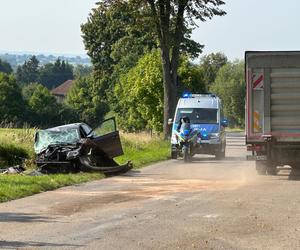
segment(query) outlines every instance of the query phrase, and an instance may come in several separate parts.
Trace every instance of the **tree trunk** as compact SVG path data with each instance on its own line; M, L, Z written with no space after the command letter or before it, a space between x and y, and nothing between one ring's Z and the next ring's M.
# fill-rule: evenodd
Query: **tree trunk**
M162 65L163 70L164 92L164 120L163 124L164 138L167 139L170 137L172 130L172 126L168 124L168 119L174 117L176 105L177 95L177 85L172 76L172 72L169 54L169 49L165 48L162 47L161 51Z
M182 28L183 17L184 9L187 3L187 0L183 0L179 5L178 12L179 18L177 17L175 47L176 47L175 54L175 58L172 53L172 60L170 60L170 51L171 46L170 35L170 24L171 4L171 0L159 0L158 5L159 7L157 12L154 0L147 0L150 6L154 19L157 31L158 39L160 44L162 63L163 72L164 92L164 117L163 126L164 138L167 139L170 137L172 130L172 126L168 125L168 119L174 117L176 105L177 97L177 72L179 57L179 50L181 35L182 34L180 29Z

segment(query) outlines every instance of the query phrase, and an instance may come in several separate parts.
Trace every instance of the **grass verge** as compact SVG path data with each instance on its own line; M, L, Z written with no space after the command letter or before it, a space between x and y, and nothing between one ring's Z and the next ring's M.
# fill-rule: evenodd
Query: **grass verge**
M59 174L40 176L14 175L0 175L0 202L3 202L24 197L38 193L55 189L65 186L86 182L103 178L104 176L99 173L79 173L77 174ZM135 168L140 168L152 163L168 159L170 154L170 143L157 137L151 137L145 134L121 134L121 138L124 151L124 155L116 158L115 160L119 163L123 163L129 160L133 162ZM17 158L13 156L34 158L33 145L33 141L34 129L0 129L0 167L19 163Z
M124 155L116 158L117 163L123 163L130 160L134 163L134 168L140 168L150 164L170 158L170 141L165 141L158 137L151 137L147 135L143 134L121 134L121 138L124 151Z
M65 186L76 184L99 179L104 177L99 173L80 173L78 174L61 174L38 176L12 175L8 175L0 176L0 202L3 202L28 196L42 192L59 188Z
M232 127L234 128L226 128L226 132L244 132L245 130L245 129L237 127Z

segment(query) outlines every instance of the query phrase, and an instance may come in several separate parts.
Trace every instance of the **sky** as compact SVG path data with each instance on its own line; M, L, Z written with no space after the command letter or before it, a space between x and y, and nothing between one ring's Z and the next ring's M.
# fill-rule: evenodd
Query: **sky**
M17 51L36 52L64 54L85 54L84 47L81 36L80 25L86 21L89 13L97 1L93 0L0 0L0 51Z
M300 34L298 26L300 22L300 13L299 15L300 4L300 0L285 0L284 2L277 0L224 0L227 4L223 7L226 11L227 15L223 17L215 17L211 20L199 23L199 27L194 30L193 35L193 39L205 45L203 53L222 52L228 56L232 60L236 58L242 59L246 50L300 50ZM90 10L94 7L97 0L0 0L0 51L20 52L24 51L31 52L80 55L85 53L80 30L80 24L86 22Z

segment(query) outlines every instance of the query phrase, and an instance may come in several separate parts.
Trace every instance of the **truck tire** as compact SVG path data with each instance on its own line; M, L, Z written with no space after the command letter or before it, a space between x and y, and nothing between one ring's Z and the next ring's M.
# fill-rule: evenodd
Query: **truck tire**
M259 175L266 175L267 173L267 161L257 161L255 162L256 164L256 170Z
M268 167L267 170L267 174L270 175L275 175L273 176L277 175L278 171L276 167L277 166L272 166L274 167Z

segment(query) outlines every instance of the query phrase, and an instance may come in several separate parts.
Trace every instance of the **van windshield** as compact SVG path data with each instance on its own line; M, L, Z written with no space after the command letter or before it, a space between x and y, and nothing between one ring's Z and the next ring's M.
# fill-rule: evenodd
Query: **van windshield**
M178 123L180 118L185 116L189 117L191 123L194 124L213 124L217 123L217 109L197 108L181 108L177 110L176 121L176 123Z

